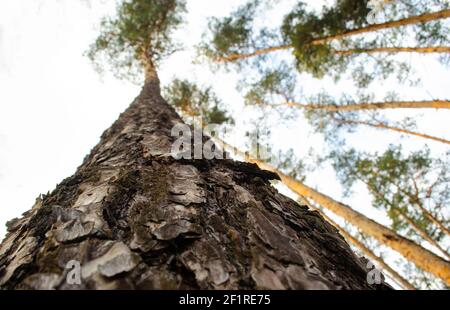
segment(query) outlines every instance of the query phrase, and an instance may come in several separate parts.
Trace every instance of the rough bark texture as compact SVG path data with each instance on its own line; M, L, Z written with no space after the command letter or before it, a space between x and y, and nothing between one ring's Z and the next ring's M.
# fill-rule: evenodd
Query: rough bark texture
M317 213L281 195L268 182L279 177L271 172L260 170L256 165L228 160L176 160L169 154L173 139L170 134L172 126L183 121L161 97L157 81L148 81L140 95L103 136L98 144L72 177L65 180L50 194L37 201L35 206L20 219L14 219L8 223L8 234L0 247L0 287L6 289L229 289L387 289L386 285L368 285L364 261L355 256L339 233ZM66 264L73 259L81 263L82 285L68 284Z

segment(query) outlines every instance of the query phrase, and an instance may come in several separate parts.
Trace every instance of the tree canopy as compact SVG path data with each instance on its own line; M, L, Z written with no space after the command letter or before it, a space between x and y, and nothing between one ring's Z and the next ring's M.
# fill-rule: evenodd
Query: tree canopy
M177 50L180 46L173 41L171 36L173 32L183 21L183 14L185 10L185 0L125 0L120 3L117 8L116 16L104 18L100 26L100 34L87 52L87 56L91 59L98 69L104 68L105 65L109 65L108 69L112 70L117 77L138 80L146 70L151 70L161 60Z

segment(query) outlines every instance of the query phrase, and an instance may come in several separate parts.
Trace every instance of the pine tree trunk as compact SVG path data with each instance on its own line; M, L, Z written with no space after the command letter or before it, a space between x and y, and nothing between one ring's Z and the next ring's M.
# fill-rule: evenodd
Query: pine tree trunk
M339 233L316 212L311 211L278 193L268 181L279 177L273 173L261 170L256 165L228 160L185 159L177 160L170 155L172 142L171 130L174 125L183 122L161 96L157 79L148 79L143 90L131 105L103 135L100 142L73 175L59 184L51 194L37 200L36 205L20 219L14 219L8 223L8 233L0 248L0 287L4 289L110 289L127 288L152 289L387 289L387 285L369 285L366 279L368 271L363 261L355 256ZM81 284L68 283L67 279L75 269L66 268L74 262L80 262Z
M376 110L381 109L394 109L415 108L413 109L422 108L450 109L450 100L430 100L428 101L401 101L379 102L360 103L343 105L332 105L310 104L305 104L294 102L288 102L277 105L283 105L292 107L296 107L309 110L320 110L333 112L344 111ZM271 106L277 106L276 104Z
M448 260L450 260L450 256L445 249L441 247L439 243L430 236L428 232L427 232L415 223L414 220L407 215L402 211L398 209L394 209L394 212L398 213L413 229L416 233L429 243L440 251L447 259Z
M428 47L390 47L368 48L355 49L345 50L333 50L332 53L345 56L351 55L358 54L366 53L364 54L381 53L425 53L423 54L430 53L450 53L450 46L430 46Z

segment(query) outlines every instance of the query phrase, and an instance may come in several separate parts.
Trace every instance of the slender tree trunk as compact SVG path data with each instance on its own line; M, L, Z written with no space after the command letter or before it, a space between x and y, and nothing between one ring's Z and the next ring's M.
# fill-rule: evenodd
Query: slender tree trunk
M406 18L399 20L387 22L379 24L375 24L360 28L351 30L345 31L339 34L332 35L324 38L314 40L313 43L316 44L322 44L330 41L343 39L343 38L356 35L387 29L410 25L448 18L450 17L450 9L440 11L431 13L426 13L418 16L414 16Z
M367 269L362 260L356 257L336 230L315 212L278 193L270 184L269 180L279 178L275 173L261 170L254 164L238 162L225 159L176 159L171 156L171 147L176 138L171 136L172 127L183 122L161 96L157 77L149 69L143 90L131 105L103 135L100 142L85 159L74 175L65 180L50 194L37 201L34 207L21 218L8 222L8 233L0 247L0 288L9 289L205 289L387 289L386 285L369 285L366 280ZM67 281L76 278L78 273L80 282ZM81 270L73 269L78 263Z
M279 45L281 46L277 46L265 48L253 51L253 52L242 54L231 54L224 56L216 56L214 59L215 62L232 62L237 60L241 60L257 56L266 54L277 51L286 50L293 48L291 45Z
M313 45L320 45L335 40L339 40L351 36L381 30L421 23L450 17L450 10L444 10L438 12L428 13L399 20L379 24L369 25L369 26L346 31L339 34L332 35L327 37L314 39L311 43ZM220 62L230 62L240 60L281 50L286 50L294 47L291 45L281 45L260 49L249 53L241 54L232 54L216 58L215 61ZM448 49L448 47L442 47L445 49ZM439 51L441 47L437 47Z
M445 249L442 248L439 243L430 237L429 234L416 224L413 219L409 218L406 214L398 209L394 209L413 229L425 240L429 242L432 246L436 247L447 259L448 260L450 260L450 256Z
M441 247L439 243L435 240L424 230L416 224L414 220L409 217L406 213L402 211L396 206L387 199L378 191L366 181L360 177L357 178L364 183L372 194L382 200L393 210L409 224L423 239L427 241L443 254L448 259L450 259L450 255ZM401 190L397 184L393 184L400 190ZM403 192L407 195L409 193ZM357 172L352 172L355 173Z
M412 131L396 127L391 126L381 123L372 123L363 121L343 120L337 119L336 121L342 124L361 125L367 126L380 129L385 129L394 131L398 132L427 139L447 144L450 144L450 141L445 139L425 134Z
M450 283L450 262L447 261L410 240L399 235L394 231L368 218L350 207L331 198L307 186L291 177L284 174L269 164L251 157L246 153L240 151L224 142L218 140L219 144L225 148L231 150L249 162L257 164L260 168L277 173L280 177L283 183L294 192L298 194L314 201L319 205L331 211L357 227L364 233L376 239L399 253L422 269L433 274L444 281L448 286Z
M422 202L419 197L419 191L416 182L413 177L413 184L415 189L415 193L413 194L404 190L401 186L394 182L392 183L397 189L408 197L409 197L411 203L416 205L420 209L424 216L429 218L429 220L433 223L439 228L440 228L443 233L450 235L448 230L443 224L443 223L433 216L428 210L424 208ZM365 181L361 178L357 178L361 181L368 186L369 190L375 195L379 197L384 200L386 204L397 210L399 209L394 205L390 202L371 186Z
M305 200L308 207L319 212L325 220L326 220L336 228L341 234L344 238L362 251L366 255L371 259L377 262L381 268L387 272L396 282L404 288L408 290L415 290L416 288L409 282L387 264L382 258L378 256L367 247L360 241L354 237L348 232L329 217L319 209L314 206L309 202L307 198L303 197L301 199Z
M384 109L414 108L425 108L446 109L450 109L450 100L431 100L429 101L398 101L384 102L362 103L342 105L333 105L311 104L304 104L296 102L286 102L278 104L265 104L268 106L273 107L286 106L300 108L310 110L318 110L334 112L345 111L373 110Z
M369 48L365 48L345 50L333 50L334 55L335 54L347 56L349 55L367 53L365 54L380 53L450 53L450 47L446 46L438 46L434 47L391 47Z

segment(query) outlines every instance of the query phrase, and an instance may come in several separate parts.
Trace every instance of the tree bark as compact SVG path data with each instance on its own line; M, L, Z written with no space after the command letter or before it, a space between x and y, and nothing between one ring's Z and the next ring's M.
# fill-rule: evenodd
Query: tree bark
M388 285L370 285L366 280L367 270L363 260L355 256L339 233L318 214L280 194L270 184L269 180L279 178L275 173L261 170L254 164L218 159L175 159L170 155L172 144L176 138L171 136L171 128L183 121L160 95L159 82L149 75L141 93L130 106L102 136L100 142L85 159L74 175L65 180L50 194L38 199L34 207L20 218L7 222L8 233L0 248L0 287L6 289L388 289ZM73 262L80 262L81 283L74 284L67 281L73 270L66 268Z
M433 274L444 281L448 286L450 283L450 262L445 260L437 255L406 238L399 235L394 231L368 218L364 215L348 206L329 197L311 188L289 176L284 174L271 165L260 160L252 158L247 154L236 149L223 141L218 142L225 148L232 150L247 161L256 164L261 168L278 174L284 184L294 192L301 196L305 197L314 201L319 205L331 211L357 227L364 233L375 238L382 243L390 247L420 268Z

